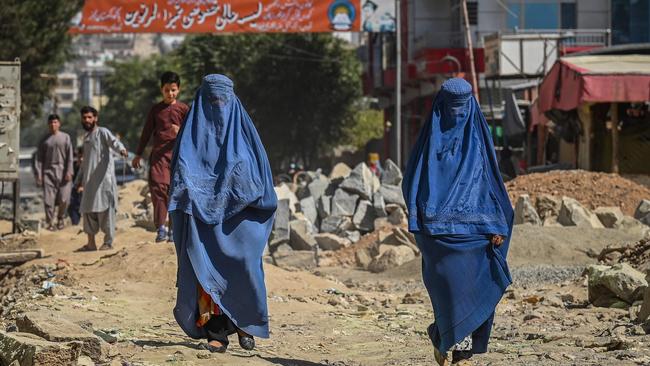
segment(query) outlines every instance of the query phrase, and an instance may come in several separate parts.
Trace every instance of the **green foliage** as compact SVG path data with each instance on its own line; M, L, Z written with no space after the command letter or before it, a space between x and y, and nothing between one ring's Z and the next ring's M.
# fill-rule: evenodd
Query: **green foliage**
M301 160L307 167L324 152L344 140L347 129L355 124L355 108L361 95L360 65L353 50L346 47L345 42L328 34L249 34L245 35L205 35L191 36L171 55L114 64L115 72L104 80L104 90L110 100L100 113L100 123L122 134L130 149L135 149L149 108L160 99L158 77L165 69L175 70L181 75L182 83L181 101L190 102L204 75L212 73L226 74L234 81L236 92L255 122L274 169L292 161Z
M43 102L50 96L50 91L56 81L51 77L42 77L49 75L55 75L70 56L69 52L70 37L67 33L70 19L81 9L84 0L4 0L1 5L0 18L0 61L12 61L16 58L20 58L22 67L21 84L22 105L21 122L26 127L35 122L40 123Z
M354 121L354 107L361 94L361 68L353 50L346 48L345 42L328 34L258 34L225 36L202 35L189 38L177 51L182 74L195 89L205 74L220 73L228 75L235 83L235 90L255 122L272 164L276 168L291 161L301 160L308 168L322 152L338 144L344 135L344 129Z
M355 116L355 120L353 125L345 129L346 143L354 146L360 149L364 148L367 142L373 139L381 138L384 133L384 122L383 111L372 109L364 109L357 112Z

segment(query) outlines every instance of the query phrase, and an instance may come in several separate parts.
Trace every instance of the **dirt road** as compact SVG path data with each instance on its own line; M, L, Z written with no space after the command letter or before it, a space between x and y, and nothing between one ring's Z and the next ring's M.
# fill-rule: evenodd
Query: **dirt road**
M257 349L252 352L242 351L233 337L228 354L211 354L198 348L199 341L187 338L177 326L172 315L175 293L176 261L172 244L153 244L153 234L133 225L131 220L123 219L118 222L115 250L107 252L73 253L86 242L78 227L71 227L57 233L43 232L37 242L50 256L22 265L25 270L35 265L50 266L53 276L49 281L59 284L53 296L40 294L40 281L15 293L23 293L12 305L14 310L1 319L7 326L19 312L43 312L115 336L118 341L107 347L107 364L116 365L270 365L296 366L327 365L433 365L431 347L425 329L433 318L428 298L420 280L418 262L378 275L347 268L320 268L311 272L278 268L269 264L265 265L270 315L271 339L257 341ZM515 286L508 292L499 306L489 354L475 357L475 365L598 365L615 363L619 365L650 365L650 335L646 335L643 326L631 322L628 310L596 308L586 305L587 291L577 271L565 271L567 267L578 268L592 260L581 250L588 246L604 246L608 241L635 239L612 231L589 233L565 231L535 232L533 228L519 227L516 232L511 261L516 265L513 271L529 279L525 287ZM135 193L122 191L121 212L129 212L133 202L140 199ZM571 258L558 264L557 257L565 257L571 252ZM7 230L9 223L1 223L0 230Z

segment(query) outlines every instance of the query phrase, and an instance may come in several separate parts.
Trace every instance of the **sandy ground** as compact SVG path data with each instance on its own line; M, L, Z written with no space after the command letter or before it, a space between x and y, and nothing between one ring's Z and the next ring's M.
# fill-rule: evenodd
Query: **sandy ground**
M154 234L134 226L133 220L124 218L118 221L115 251L79 253L72 252L85 243L85 237L76 226L54 233L43 231L37 241L49 256L24 265L60 263L53 280L65 285L66 293L57 297L36 295L16 305L19 310L48 312L77 323L117 334L118 342L109 347L110 365L269 365L298 366L325 365L433 365L432 352L425 328L434 319L428 298L420 279L419 260L379 275L348 268L332 267L306 271L286 269L265 265L271 330L271 339L257 339L257 349L251 352L242 350L233 337L227 354L211 354L198 348L199 341L187 338L173 320L172 311L175 300L176 260L172 244L153 244ZM615 363L619 365L650 365L650 336L630 321L629 310L595 308L585 305L587 292L583 279L575 275L561 275L534 278L531 284L512 286L498 307L490 354L473 357L474 365L598 365ZM611 242L635 241L635 237L611 230L570 230L559 228L546 229L520 226L515 231L510 258L514 271L550 272L554 270L539 266L562 266L580 269L594 260L586 254L588 247L598 251ZM120 212L131 212L134 202L140 201L137 186L121 191ZM0 231L7 232L10 224L1 222ZM5 324L12 323L10 318L2 319Z

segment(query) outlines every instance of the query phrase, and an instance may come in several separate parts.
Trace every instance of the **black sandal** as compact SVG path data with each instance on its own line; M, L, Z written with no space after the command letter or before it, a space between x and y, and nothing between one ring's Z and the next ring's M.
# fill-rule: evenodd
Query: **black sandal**
M222 345L220 346L214 346L210 344L210 342L215 341L221 342L223 341L215 340L209 340L208 343L202 343L200 346L201 348L210 352L211 353L225 353L227 349L227 343L222 343Z
M222 335L213 332L208 329L206 329L208 341L207 343L201 345L203 349L205 349L212 353L225 353L227 349L229 342L227 338L223 339ZM209 343L214 341L221 342L222 346L214 346Z
M242 349L250 351L254 349L255 347L255 341L253 336L246 334L242 335L243 332L240 330L236 333L238 334L239 344Z

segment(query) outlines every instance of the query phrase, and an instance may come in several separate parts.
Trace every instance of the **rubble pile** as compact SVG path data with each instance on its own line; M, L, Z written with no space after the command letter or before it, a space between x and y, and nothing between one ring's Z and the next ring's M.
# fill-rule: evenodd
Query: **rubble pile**
M582 204L577 200L568 196L559 197L547 194L538 195L534 203L530 195L522 194L515 200L515 225L524 224L547 226L571 226L589 228L605 228L622 230L646 238L650 237L650 201L646 199L641 200L636 206L634 216L627 216L620 207L598 207L593 211Z
M283 183L275 188L278 199L278 207L269 246L271 253L276 261L282 257L301 255L308 259L313 257L303 252L314 253L313 258L319 261L319 265L338 264L349 264L344 257L352 258L359 267L375 272L380 272L413 260L419 253L413 236L406 229L406 206L401 190L402 174L398 166L388 159L384 164L385 170L379 179L363 162L352 169L342 163L335 166L329 177L319 172L307 172L309 179L303 186L293 187ZM370 240L363 236L377 232ZM332 251L343 251L339 254L326 253ZM357 245L363 237L365 238L362 245Z
M505 183L513 205L519 196L527 193L534 203L542 194L557 197L567 196L571 197L590 210L594 210L599 207L620 207L624 214L632 216L640 201L650 198L650 189L633 181L616 174L610 174L577 170L569 171L553 171L545 173L537 173L519 176L515 179Z

